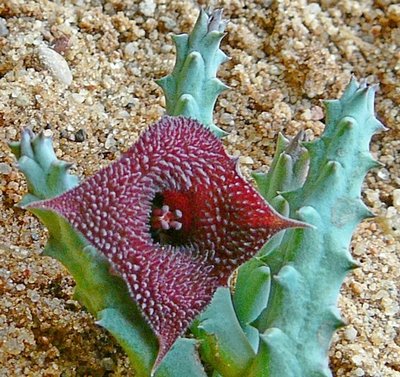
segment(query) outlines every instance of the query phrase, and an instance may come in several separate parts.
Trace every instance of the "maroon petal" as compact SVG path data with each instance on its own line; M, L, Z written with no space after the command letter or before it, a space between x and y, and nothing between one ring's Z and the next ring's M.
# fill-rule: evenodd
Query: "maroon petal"
M132 297L137 303L159 339L160 347L156 367L176 340L187 328L196 315L209 303L217 287L226 285L231 272L242 263L251 258L270 237L281 229L301 225L277 214L241 176L238 170L237 161L227 155L220 141L196 121L182 117L165 117L147 130L131 148L117 161L99 172L75 188L53 199L35 203L32 207L52 209L63 216L108 258L112 266L126 281Z

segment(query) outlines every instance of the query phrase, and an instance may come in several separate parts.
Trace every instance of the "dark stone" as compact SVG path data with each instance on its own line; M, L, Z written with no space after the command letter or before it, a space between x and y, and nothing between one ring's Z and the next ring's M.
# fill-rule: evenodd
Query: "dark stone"
M87 135L86 134L84 130L82 129L78 130L75 134L75 142L81 142L85 141Z

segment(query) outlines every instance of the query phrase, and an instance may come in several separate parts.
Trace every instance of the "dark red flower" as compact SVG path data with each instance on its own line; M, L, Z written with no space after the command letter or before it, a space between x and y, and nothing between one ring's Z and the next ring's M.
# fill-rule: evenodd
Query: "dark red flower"
M175 341L187 328L196 315L209 303L217 287L226 285L232 271L255 254L273 234L284 228L298 226L298 222L284 218L275 212L252 187L240 175L236 160L227 155L220 141L196 121L182 117L165 117L146 131L139 139L119 160L102 170L73 189L53 199L35 203L33 207L50 209L62 215L100 251L107 257L113 267L125 280L134 299L158 337L160 346L156 366L160 362Z

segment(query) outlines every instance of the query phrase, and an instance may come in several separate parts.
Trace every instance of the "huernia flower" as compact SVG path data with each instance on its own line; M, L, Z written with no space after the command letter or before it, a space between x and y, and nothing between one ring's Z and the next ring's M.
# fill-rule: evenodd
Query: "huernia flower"
M114 270L125 280L131 294L158 338L160 347L155 366L157 366L176 340L188 327L196 315L204 309L219 286L226 286L232 271L253 256L273 234L285 228L301 226L301 223L284 218L272 209L250 184L243 179L238 169L237 160L227 155L221 142L209 131L196 121L183 117L165 117L147 129L139 139L121 158L71 190L53 199L33 203L30 207L50 209L65 217L96 248L105 255Z

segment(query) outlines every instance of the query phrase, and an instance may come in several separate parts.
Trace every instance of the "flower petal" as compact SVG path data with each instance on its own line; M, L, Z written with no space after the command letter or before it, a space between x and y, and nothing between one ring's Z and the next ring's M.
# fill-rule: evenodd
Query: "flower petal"
M159 339L160 347L155 366L156 368L175 341L188 327L193 319L210 301L218 286L226 285L231 272L239 265L252 257L271 236L282 229L302 225L277 214L240 175L236 160L227 155L221 142L209 131L196 121L182 117L165 117L147 130L131 148L117 161L100 171L77 187L53 199L34 203L31 207L51 209L62 215L100 251L106 256L115 271L119 273L126 282L131 294ZM154 208L155 199L164 201L159 207ZM155 239L154 232L163 237Z

